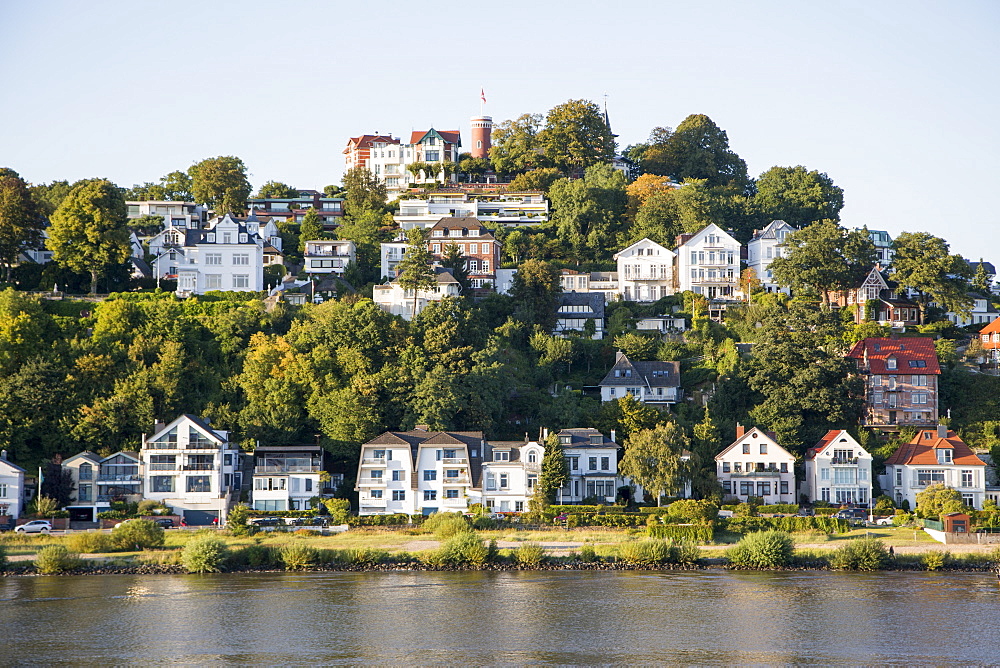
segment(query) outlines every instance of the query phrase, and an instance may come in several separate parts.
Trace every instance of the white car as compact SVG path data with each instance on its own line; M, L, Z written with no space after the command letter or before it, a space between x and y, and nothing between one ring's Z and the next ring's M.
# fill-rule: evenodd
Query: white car
M34 520L14 528L15 533L43 533L47 534L51 532L52 526L50 522L46 520Z
M893 526L893 517L879 517L874 520L874 524L882 526Z

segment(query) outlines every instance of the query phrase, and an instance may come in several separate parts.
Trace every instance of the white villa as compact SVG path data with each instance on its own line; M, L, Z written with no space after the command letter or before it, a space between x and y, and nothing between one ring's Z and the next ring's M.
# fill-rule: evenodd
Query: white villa
M465 511L468 507L470 491L480 487L481 464L487 445L481 432L434 432L419 424L415 429L405 432L386 432L362 445L362 450L355 490L359 493L359 515L406 513L427 515L436 512Z
M321 446L294 445L290 446L259 446L254 450L255 465L253 473L252 506L254 510L268 511L305 510L312 508L310 499L332 495L332 476L326 471L326 453Z
M761 281L761 285L767 292L788 291L788 288L783 288L775 282L769 267L773 260L782 256L786 236L798 229L781 220L774 220L761 230L756 231L748 244L747 266L754 270L755 276Z
M920 430L910 442L900 446L886 462L886 471L881 488L899 505L906 500L912 509L917 506L916 494L932 485L941 484L959 490L964 503L971 508L981 509L985 496L985 464L955 433L942 424L934 428Z
M640 402L655 405L666 405L673 404L680 400L681 393L680 384L680 363L675 361L656 361L632 362L623 352L617 351L614 365L600 384L602 402L615 401L630 394Z
M96 513L98 512L97 485L102 459L99 455L89 451L84 451L62 461L62 470L70 472L75 487L70 504L65 507L70 514L70 521L96 522ZM102 510L110 508L109 504L105 501L102 505Z
M677 258L677 286L679 291L692 291L712 299L734 299L739 291L741 244L724 230L713 223L694 234L683 234L678 237Z
M169 228L150 241L150 252L156 254L153 264L154 276L176 278L178 282L177 292L181 295L200 294L213 290L228 291L263 291L264 240L256 232L250 232L245 224L227 214L208 229L189 229Z
M495 512L523 512L529 508L529 501L535 493L545 448L536 441L516 442L493 442L489 444L487 458L482 462L481 487L481 503Z
M872 484L873 476L872 457L846 430L830 430L816 445L808 450L805 457L805 480L802 492L808 496L810 502L822 501L838 504L867 504L872 497Z
M238 446L228 442L228 432L212 429L203 419L185 413L168 424L157 422L151 435L143 440L140 455L142 467L142 496L162 503L170 507L190 525L224 524L231 504L237 501L242 481Z
M578 503L586 499L597 499L599 503L612 503L616 500L618 488L627 484L618 473L618 466L620 447L614 440L615 433L610 440L594 428L562 429L558 434L559 439L567 464L568 476L566 484L557 493L557 503Z
M616 253L613 257L617 262L617 271L619 282L619 292L626 301L651 302L673 294L675 289L674 274L675 253L667 248L645 238Z
M407 321L411 320L425 308L430 302L442 300L447 297L458 297L461 290L460 285L450 272L441 268L436 268L436 286L428 289L420 289L416 291L416 299L412 289L404 289L399 283L398 278L387 284L374 286L373 295L373 301L381 308L390 314L402 316Z
M746 430L743 426L737 425L737 440L715 456L717 477L723 488L723 497L734 497L743 503L750 497L762 498L765 504L786 503L797 503L794 467L795 457L779 445L772 435L758 428Z
M7 516L13 519L17 519L23 510L24 492L24 480L25 470L9 461L6 450L1 450L0 455L0 516Z
M332 274L342 278L348 264L356 260L356 247L353 241L339 240L313 240L305 242L304 260L305 264L305 272L310 275L321 274Z
M496 222L508 227L531 226L548 222L549 203L541 193L533 192L470 196L463 192L431 193L424 199L404 199L399 202L399 213L393 217L404 231L415 227L430 228L443 217L476 218L482 222Z

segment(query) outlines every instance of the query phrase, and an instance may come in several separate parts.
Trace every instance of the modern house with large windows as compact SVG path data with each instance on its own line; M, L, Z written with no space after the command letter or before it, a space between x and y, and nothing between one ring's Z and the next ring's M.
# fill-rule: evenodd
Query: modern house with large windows
M481 503L495 513L522 512L528 510L531 497L535 494L545 448L536 441L520 441L508 442L500 441L489 443L489 454L482 463L481 488ZM470 496L476 496L474 491Z
M678 291L692 291L708 298L730 300L735 298L739 290L741 245L735 238L712 222L697 233L679 235L677 239L676 260Z
M905 500L912 509L917 505L917 494L933 484L941 484L959 490L964 503L971 508L981 509L985 494L985 463L955 433L942 424L935 428L921 429L911 441L900 446L886 461L886 472L882 489L900 506Z
M224 524L230 505L237 500L242 481L238 446L228 443L228 432L212 429L207 422L196 416L184 414L167 424L157 423L152 434L143 440L140 456L143 470L142 491L143 498L158 501L170 507L190 525Z
M872 456L845 430L829 430L816 445L808 450L805 456L805 483L802 492L808 496L810 502L822 501L838 504L867 504L872 497L872 481L873 477Z
M64 508L69 512L71 521L79 521L92 522L96 521L97 505L97 482L102 459L99 455L89 451L84 451L62 461L62 470L70 473L73 482L74 490L71 495L71 503ZM109 503L102 504L107 507Z
M254 452L252 509L265 511L306 510L312 508L310 500L316 497L332 496L334 479L328 469L328 454L321 446L290 445L286 446L258 446Z
M777 443L774 435L758 428L746 429L741 425L737 425L736 440L715 457L717 478L722 486L724 498L737 498L741 503L752 497L762 498L765 504L797 503L794 467L795 457Z

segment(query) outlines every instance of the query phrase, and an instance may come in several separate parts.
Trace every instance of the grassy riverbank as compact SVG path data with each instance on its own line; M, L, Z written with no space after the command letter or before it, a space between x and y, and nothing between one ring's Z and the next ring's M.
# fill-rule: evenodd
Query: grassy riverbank
M219 540L227 555L229 568L282 567L285 553L302 552L307 567L436 566L435 558L447 541L423 529L355 529L335 535L317 535L310 532L264 532L251 536L232 536L223 530L167 530L162 548L133 551L81 553L83 567L115 570L142 567L181 568L184 547L189 541L209 535ZM492 550L481 565L525 567L618 567L643 566L642 559L634 556L640 550L663 541L650 541L640 529L590 529L498 530L474 532L473 537ZM791 535L794 545L790 567L828 568L836 549L858 538L876 538L893 551L894 557L885 567L911 569L985 569L995 567L1000 552L992 546L963 545L945 546L932 540L926 533L908 528L880 527L830 535L814 532ZM0 539L10 569L25 571L35 562L39 550L50 545L74 545L70 536L31 536L4 534ZM726 552L741 536L717 535L722 543L687 547L686 563L721 566L726 564ZM658 562L654 559L645 565L670 564L670 557Z

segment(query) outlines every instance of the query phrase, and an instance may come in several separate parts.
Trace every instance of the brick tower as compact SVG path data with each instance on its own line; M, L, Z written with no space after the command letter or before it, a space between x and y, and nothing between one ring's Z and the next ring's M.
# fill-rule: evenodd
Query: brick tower
M489 158L488 154L491 144L491 134L493 125L491 116L482 115L471 119L471 155L475 158Z

